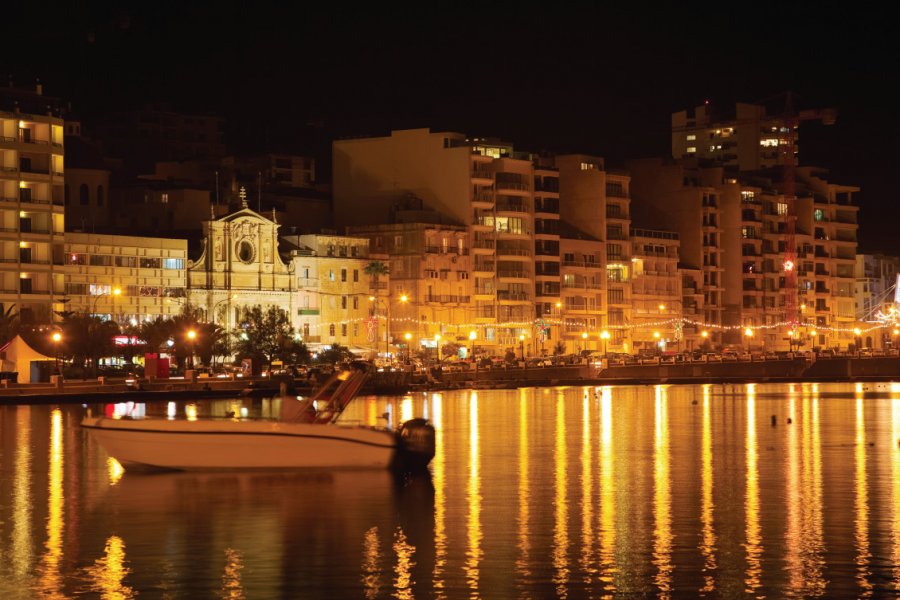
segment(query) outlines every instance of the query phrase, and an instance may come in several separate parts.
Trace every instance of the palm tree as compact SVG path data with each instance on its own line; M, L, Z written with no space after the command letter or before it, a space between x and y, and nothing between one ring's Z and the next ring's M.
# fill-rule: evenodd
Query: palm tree
M14 337L18 333L19 327L19 315L14 311L14 307L10 306L5 312L0 313L0 346Z
M119 334L119 327L115 322L103 320L98 317L82 314L76 314L67 318L62 325L66 347L73 357L73 365L79 367L89 366L92 376L96 376L97 366L100 358L113 355L116 351L114 337Z
M371 289L373 294L377 294L379 281L379 277L389 275L389 267L384 262L375 260L369 263L364 268L364 273L370 276L371 280Z

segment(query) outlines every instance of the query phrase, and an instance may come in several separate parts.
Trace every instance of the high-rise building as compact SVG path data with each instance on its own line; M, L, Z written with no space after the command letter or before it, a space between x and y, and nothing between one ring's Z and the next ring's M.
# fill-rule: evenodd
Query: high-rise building
M633 333L633 351L652 353L658 350L688 350L691 345L684 344L685 332L681 319L686 318L682 293L682 282L678 267L679 255L679 236L675 232L632 228L631 232L633 277L631 286L632 318L635 327Z
M55 313L63 310L64 278L63 268L64 232L64 123L59 102L44 96L39 84L34 91L15 88L0 88L0 310L17 312L23 322L51 322Z
M462 134L418 130L393 131L388 137L335 141L333 148L334 205L336 226L384 224L393 222L393 210L411 193L420 198L426 207L442 215L447 223L465 226L472 245L472 323L478 347L496 352L508 347L519 347L521 335L532 335L535 313L535 242L534 191L535 169L532 155L514 152L511 146L494 140L468 139Z
M792 144L795 157L798 152L798 140L797 125L801 120L816 119L828 124L833 123L836 117L836 111L829 109L810 111L801 111L788 118L785 109L773 115L762 105L757 104L737 103L733 112L726 112L708 104L672 114L672 156L676 158L706 158L728 167L735 167L741 171L752 171L784 164L784 156L788 146Z

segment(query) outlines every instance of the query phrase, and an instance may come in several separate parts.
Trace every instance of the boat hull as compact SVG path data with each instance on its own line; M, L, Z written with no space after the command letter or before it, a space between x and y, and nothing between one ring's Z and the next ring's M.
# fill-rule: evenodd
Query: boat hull
M397 447L397 438L393 432L381 429L332 425L262 421L166 421L149 419L133 420L87 417L81 423L110 455L125 466L195 471L200 470L334 468L389 468Z

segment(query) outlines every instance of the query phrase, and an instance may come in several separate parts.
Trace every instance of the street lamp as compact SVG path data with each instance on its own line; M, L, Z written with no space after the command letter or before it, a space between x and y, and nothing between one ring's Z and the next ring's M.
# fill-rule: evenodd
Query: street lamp
M410 358L411 360L410 351L410 342L412 337L412 333L406 332L408 333L405 333L404 337L406 341L407 351L407 364L410 364Z
M520 334L519 338L521 346L521 352L523 363L525 359L525 349L524 344L525 336L524 334Z
M194 361L193 357L194 353L194 346L196 335L196 330L190 329L187 333L187 337L189 341L190 345L189 368L192 369L194 368Z
M51 338L54 343L55 352L56 372L57 374L61 374L59 360L59 345L61 341L62 337L61 333L57 331L52 334Z
M861 331L858 327L853 329L853 331L856 341L856 349L858 355L861 349Z
M118 322L117 298L122 294L121 288L117 287L112 289L113 301L113 321Z
M435 333L434 338L435 341L436 353L437 358L439 365L442 361L441 350L440 343L441 337L440 333Z
M603 354L606 358L607 350L607 343L610 338L610 334L608 330L604 330L600 333L600 337L603 342Z
M472 357L475 363L477 369L477 360L475 350L475 343L477 336L476 330L472 330L469 335L469 339L471 342Z

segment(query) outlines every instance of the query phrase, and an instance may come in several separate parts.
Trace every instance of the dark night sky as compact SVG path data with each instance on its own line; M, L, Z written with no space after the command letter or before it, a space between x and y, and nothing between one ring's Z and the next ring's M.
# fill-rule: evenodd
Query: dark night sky
M500 137L522 149L595 153L613 160L669 153L671 112L701 104L706 99L724 107L737 101L754 102L790 90L799 93L798 108L838 107L839 119L832 128L809 122L801 127L801 163L830 168L833 180L862 187L861 247L900 254L893 230L900 214L889 177L900 132L896 115L897 35L889 15L825 2L801 3L774 11L771 4L677 4L663 11L649 3L618 4L507 3L453 4L447 10L433 2L404 6L380 3L361 11L355 4L304 5L291 10L258 2L203 6L193 3L144 3L134 8L81 2L55 11L38 2L22 2L17 9L22 26L8 27L0 43L0 65L22 86L40 76L46 93L71 100L76 111L86 116L153 102L165 102L177 110L219 113L228 119L226 141L243 148L327 149L331 137L387 133L392 128L427 127Z

